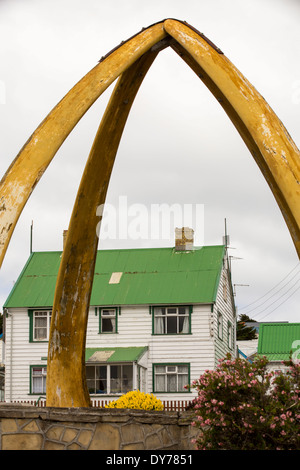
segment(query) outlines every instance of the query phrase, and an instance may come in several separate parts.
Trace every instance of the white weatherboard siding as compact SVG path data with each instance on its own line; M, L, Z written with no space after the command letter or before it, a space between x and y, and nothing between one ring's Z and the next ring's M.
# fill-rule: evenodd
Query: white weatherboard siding
M39 396L33 396L29 394L30 386L30 365L46 365L47 361L43 359L47 357L48 349L48 342L42 342L30 343L29 338L30 324L27 309L9 309L9 314L6 319L6 327L5 338L6 342L5 353L5 400L8 401L37 399ZM11 340L11 325L12 327L12 343Z
M224 268L221 275L216 301L214 308L214 327L215 349L215 367L218 363L218 360L224 357L229 351L233 358L236 356L236 320L234 312L233 295L230 281L227 269ZM228 345L228 326L229 322L232 326L233 338L231 349ZM222 334L219 336L218 327L218 315L222 314Z
M90 309L87 330L86 348L120 347L147 346L148 350L138 363L147 369L146 378L146 392L153 393L153 364L168 364L185 363L190 365L190 382L198 378L208 369L214 369L218 360L230 352L235 356L235 338L231 350L228 346L228 321L232 325L234 339L236 330L236 324L231 286L227 271L224 269L221 276L215 304L196 304L192 305L191 322L191 334L169 335L152 335L152 316L148 305L128 306L121 306L120 313L117 319L117 333L111 334L105 333L99 334L99 309L95 310L94 305ZM5 401L36 400L39 396L30 394L30 366L47 366L48 342L29 342L30 322L27 308L10 308L6 319L5 342ZM163 400L192 400L197 393L193 391L188 393L161 393L155 395ZM223 322L222 338L218 337L217 323L218 313L222 314ZM106 395L93 395L94 400L106 399Z
M87 333L87 344L87 348L108 347L148 346L147 363L144 359L143 364L147 365L147 392L151 394L153 390L152 377L152 364L163 363L185 363L190 364L190 374L191 380L198 378L207 368L213 368L213 354L214 346L208 323L211 315L211 305L199 305L193 305L193 311L191 315L191 320L192 334L172 335L152 335L152 316L149 312L149 306L131 306L121 307L121 313L118 317L118 333L112 334L98 334L99 328L99 316L95 314L95 309L91 308L89 317ZM157 394L155 395L165 400L185 400L192 399L195 394L195 393Z

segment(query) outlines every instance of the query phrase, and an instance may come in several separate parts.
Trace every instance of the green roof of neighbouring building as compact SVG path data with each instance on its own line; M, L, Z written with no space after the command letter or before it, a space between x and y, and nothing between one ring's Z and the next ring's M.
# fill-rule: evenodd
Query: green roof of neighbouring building
M278 361L289 360L290 354L299 349L300 341L300 323L261 323L259 329L258 349L257 351L258 355L265 356L271 361Z
M225 253L225 246L194 247L192 251L176 251L172 248L127 249L109 250L102 250L97 252L94 278L90 304L96 306L121 305L195 303L212 303L216 300L216 296ZM34 252L30 256L24 268L3 307L9 308L18 307L51 307L53 303L56 281L62 253L58 252ZM115 280L111 279L114 272Z

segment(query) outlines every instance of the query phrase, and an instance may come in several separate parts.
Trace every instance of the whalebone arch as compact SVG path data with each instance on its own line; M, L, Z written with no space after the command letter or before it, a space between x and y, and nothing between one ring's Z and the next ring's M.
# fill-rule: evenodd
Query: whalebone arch
M180 56L205 84L221 105L233 123L256 161L272 191L285 219L299 256L300 252L300 196L299 192L300 164L299 151L277 117L262 97L216 46L191 26L177 20L166 19L143 30L113 50L101 59L98 65L80 80L50 113L33 134L14 161L1 182L0 227L0 245L2 261L17 220L33 189L63 142L84 114L103 92L118 78L94 140L82 177L73 209L56 285L49 344L47 374L47 406L88 406L90 402L86 384L84 354L88 313L98 242L96 227L99 221L96 208L104 203L112 170L119 144L132 104L146 74L159 52L166 47L170 47Z

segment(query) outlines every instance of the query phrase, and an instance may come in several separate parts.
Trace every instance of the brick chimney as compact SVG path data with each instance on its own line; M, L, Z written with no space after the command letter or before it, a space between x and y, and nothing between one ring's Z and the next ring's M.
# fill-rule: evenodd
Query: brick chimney
M188 227L184 227L180 228L176 228L175 231L175 250L178 251L187 251L193 249L194 243L194 230Z

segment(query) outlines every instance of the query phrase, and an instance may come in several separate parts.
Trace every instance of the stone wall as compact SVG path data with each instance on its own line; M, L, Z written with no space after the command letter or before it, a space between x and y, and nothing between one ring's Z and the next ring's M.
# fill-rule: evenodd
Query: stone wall
M191 415L187 412L145 411L139 410L80 408L38 408L26 405L2 404L0 408L0 450L7 450L193 450L194 446L190 443L196 429L191 426Z

